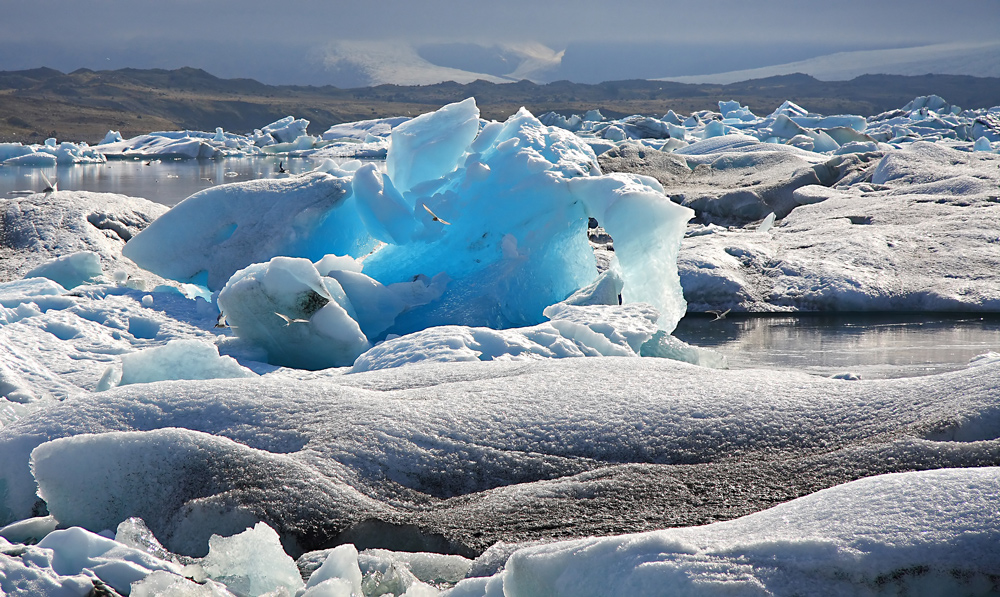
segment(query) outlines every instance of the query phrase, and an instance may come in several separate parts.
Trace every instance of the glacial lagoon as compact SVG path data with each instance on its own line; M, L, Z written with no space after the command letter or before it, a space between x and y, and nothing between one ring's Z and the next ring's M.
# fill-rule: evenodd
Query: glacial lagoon
M976 357L991 352L1000 352L1000 315L977 313L794 313L758 314L732 313L718 321L713 315L694 312L683 318L673 334L681 340L725 355L729 368L792 369L825 376L853 375L863 379L910 377L928 375L965 368ZM58 181L59 188L139 196L170 207L194 193L221 184L282 176L282 170L295 175L316 168L316 159L260 156L214 160L137 159L111 160L104 164L62 164L46 169L24 166L0 166L0 195L12 196L46 186L42 175Z

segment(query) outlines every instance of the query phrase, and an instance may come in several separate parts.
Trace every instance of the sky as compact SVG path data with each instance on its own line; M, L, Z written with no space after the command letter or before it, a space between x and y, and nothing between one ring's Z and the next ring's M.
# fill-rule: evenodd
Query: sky
M348 86L376 79L424 76L438 67L468 70L500 76L513 73L537 80L571 79L577 82L703 74L758 67L810 58L837 51L877 49L959 41L1000 39L1000 0L836 0L617 0L577 0L571 4L525 0L0 0L0 71L46 66L67 72L80 68L94 69L198 67L222 77L248 77L274 84L334 84Z

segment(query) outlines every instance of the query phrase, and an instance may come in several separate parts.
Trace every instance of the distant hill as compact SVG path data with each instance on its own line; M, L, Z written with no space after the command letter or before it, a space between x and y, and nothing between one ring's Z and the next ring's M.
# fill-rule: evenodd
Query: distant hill
M50 135L62 140L98 142L109 129L119 130L126 137L156 130L213 130L217 125L234 132L248 132L289 114L311 120L310 133L319 134L333 124L370 118L419 114L474 95L485 118L504 119L523 105L536 114L552 111L577 114L595 108L612 117L638 113L660 115L670 109L682 114L703 109L717 109L719 100L738 100L758 114L768 114L787 98L812 111L826 114L845 113L869 115L900 107L918 95L937 94L965 108L1000 106L1000 78L942 75L907 76L867 75L848 81L820 81L807 75L793 74L727 84L693 84L640 80L613 81L592 85L559 81L541 85L528 81L500 84L483 81L416 86L385 85L352 89L331 87L271 86L247 79L221 79L196 68L99 71L83 69L67 74L51 69L0 72L0 141L39 142Z

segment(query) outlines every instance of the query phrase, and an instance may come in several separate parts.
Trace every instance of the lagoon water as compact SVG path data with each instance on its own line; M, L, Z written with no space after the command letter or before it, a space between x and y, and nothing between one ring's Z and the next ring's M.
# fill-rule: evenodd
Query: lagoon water
M50 179L58 180L59 189L115 193L144 198L166 205L172 206L194 193L219 184L265 178L273 178L279 174L279 165L294 174L315 168L314 162L302 158L272 157L249 157L220 160L112 160L104 164L67 164L49 168L14 166L0 166L0 196L8 197L19 192L44 189L45 185L41 172Z
M973 358L988 352L1000 352L1000 314L908 313L839 313L835 314L772 314L762 315L732 314L716 322L711 315L690 314L682 320L673 334L686 342L715 350L725 355L731 368L770 368L795 369L828 376L850 373L865 379L921 376L964 368Z
M682 319L674 334L686 342L718 351L726 356L731 368L767 368L796 369L823 375L850 373L866 378L904 377L926 375L965 367L973 357L991 351L1000 352L1000 315L907 313L885 314L773 314L761 315L731 314L725 319L713 322L712 317L694 313ZM22 192L44 188L41 171L50 179L56 178L61 189L116 193L140 197L170 206L203 189L220 184L279 176L279 165L294 174L315 168L315 162L300 158L255 157L220 160L114 160L104 164L60 165L54 168L0 167L0 196L9 197Z

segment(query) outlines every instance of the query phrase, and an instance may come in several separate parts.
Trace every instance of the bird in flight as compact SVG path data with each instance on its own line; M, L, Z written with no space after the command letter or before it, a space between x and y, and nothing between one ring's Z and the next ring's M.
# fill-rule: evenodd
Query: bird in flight
M728 309L724 311L718 310L710 310L705 312L715 315L715 318L711 321L716 321L720 320L725 319L727 314L732 310Z
M44 173L40 171L40 174L47 187L41 192L46 193L50 193L58 191L57 184L58 186L58 180L54 183L50 182Z
M273 312L278 316L285 321L285 325L287 326L293 323L309 323L309 319L303 319L291 318L283 314L277 312Z
M439 222L445 225L451 225L451 223L439 218L426 204L422 204L422 206L432 217L433 221Z

